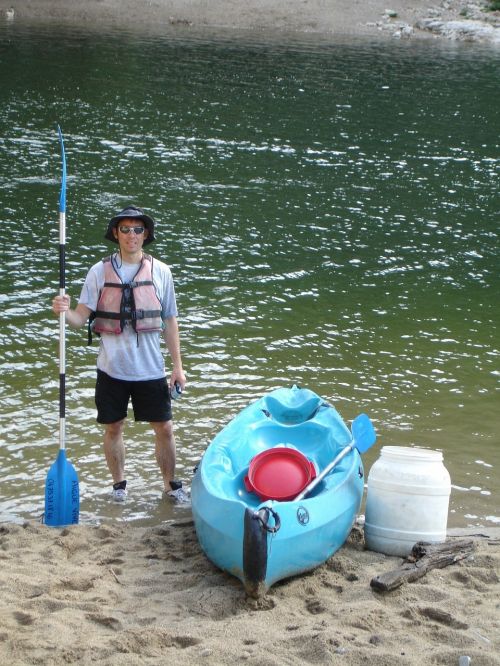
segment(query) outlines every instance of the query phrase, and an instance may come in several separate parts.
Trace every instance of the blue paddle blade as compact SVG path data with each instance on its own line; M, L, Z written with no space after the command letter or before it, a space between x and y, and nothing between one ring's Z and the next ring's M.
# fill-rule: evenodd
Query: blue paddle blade
M77 524L79 520L79 484L77 474L74 468L66 458L65 449L60 449L56 460L49 469L46 480L45 495L45 524L54 527L61 527L72 524Z
M66 159L65 154L64 141L61 129L58 124L58 131L61 149L62 169L62 178L60 195L59 204L59 210L62 214L66 212Z
M372 423L369 417L365 414L361 414L353 420L351 431L353 439L353 444L360 454L368 450L376 441L376 434Z

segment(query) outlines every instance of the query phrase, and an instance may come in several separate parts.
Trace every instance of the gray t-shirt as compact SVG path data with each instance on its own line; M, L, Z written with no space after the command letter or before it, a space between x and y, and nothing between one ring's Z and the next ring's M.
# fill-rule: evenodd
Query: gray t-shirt
M161 334L157 332L146 332L137 334L128 322L120 335L102 333L100 339L100 347L97 362L97 368L116 379L132 381L141 381L161 378L166 376L163 353L161 347ZM169 317L177 316L175 292L170 268L161 261L153 259L152 270L153 281L157 295L162 305L162 319L167 321ZM79 302L96 312L100 292L104 283L104 265L101 260L89 270L82 289ZM113 264L122 281L126 283L132 281L141 264L124 264L116 253L113 257Z

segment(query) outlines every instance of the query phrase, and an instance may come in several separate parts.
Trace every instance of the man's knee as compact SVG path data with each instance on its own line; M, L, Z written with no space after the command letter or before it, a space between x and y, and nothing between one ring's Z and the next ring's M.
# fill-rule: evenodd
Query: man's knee
M170 419L169 421L159 422L151 422L151 425L156 435L162 438L169 439L173 437L173 427L172 422Z
M105 433L113 438L119 436L123 431L125 419L124 419L111 423L105 424Z

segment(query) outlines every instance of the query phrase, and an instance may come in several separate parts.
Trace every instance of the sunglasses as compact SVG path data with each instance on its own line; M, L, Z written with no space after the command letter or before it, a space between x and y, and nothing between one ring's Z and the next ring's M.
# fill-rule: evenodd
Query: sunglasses
M122 226L118 228L120 232L126 235L132 232L133 232L137 235L138 235L142 234L145 230L145 228L143 227L130 227Z

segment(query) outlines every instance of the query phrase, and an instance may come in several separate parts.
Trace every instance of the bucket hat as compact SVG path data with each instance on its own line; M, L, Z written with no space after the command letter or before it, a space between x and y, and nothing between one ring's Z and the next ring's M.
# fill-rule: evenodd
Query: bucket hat
M132 205L129 205L111 219L104 237L108 240L117 243L118 242L113 233L113 229L117 226L120 220L125 219L141 219L148 231L148 236L144 241L144 245L147 245L155 240L154 229L155 224L153 218L144 213L142 209Z

